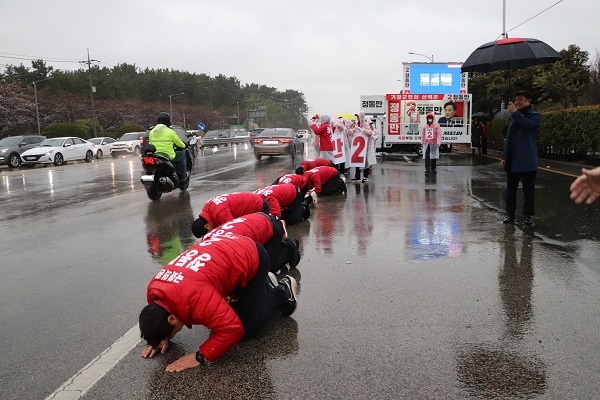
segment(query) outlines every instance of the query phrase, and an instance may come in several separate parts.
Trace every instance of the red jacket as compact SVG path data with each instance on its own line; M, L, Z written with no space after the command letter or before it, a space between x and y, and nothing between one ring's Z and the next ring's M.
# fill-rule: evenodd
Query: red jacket
M202 241L209 240L214 237L246 236L252 239L259 244L264 245L270 240L273 235L273 225L270 217L262 212L258 212L256 213L248 214L230 221L217 227L200 239Z
M321 192L322 185L328 182L338 174L338 170L336 168L327 166L322 166L310 170L305 172L304 176L307 177L309 183L314 189L315 193L320 194Z
M164 267L150 282L147 289L147 301L161 306L174 315L189 328L193 325L202 325L213 331L208 339L198 348L207 360L214 361L230 349L242 338L244 331L241 321L226 300L236 289L245 287L258 271L259 259L256 244L250 237L216 238L195 244Z
M298 192L296 186L287 184L285 185L272 185L257 189L254 193L262 196L269 203L270 209L270 213L276 217L281 218L281 210L291 205L296 198Z
M320 140L320 151L334 151L333 144L331 138L332 130L329 122L325 122L318 126L315 124L312 125L311 128L315 134L319 136Z
M277 182L277 184L291 184L300 188L300 189L304 189L308 184L308 181L306 177L302 175L300 175L293 173L295 174L290 174L284 175L279 178Z
M329 160L322 158L315 158L311 159L306 159L301 163L301 167L306 171L321 166L332 166L332 162Z
M214 227L221 225L238 217L248 214L261 211L263 206L263 201L261 196L248 192L235 192L214 197L205 203L199 215Z

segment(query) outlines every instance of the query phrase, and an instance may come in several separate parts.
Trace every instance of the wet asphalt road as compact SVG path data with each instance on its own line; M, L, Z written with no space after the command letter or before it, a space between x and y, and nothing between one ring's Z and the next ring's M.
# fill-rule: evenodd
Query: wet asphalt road
M291 318L279 318L257 339L241 343L212 366L171 374L164 372L165 364L195 349L209 334L200 326L177 335L170 353L152 360L141 360L141 341L83 396L87 399L368 399L512 398L597 399L600 388L599 370L600 283L599 206L576 206L568 199L568 188L578 167L542 161L536 188L535 227L502 224L504 175L493 155L482 157L456 151L440 159L437 176L425 178L422 159L380 158L369 183L348 185L347 195L319 199L309 221L288 228L290 235L300 238L303 257L298 269L290 272L300 283L299 308ZM195 164L189 192L165 194L158 204L148 200L139 181L141 166L137 158L124 158L31 169L0 169L0 223L2 227L0 274L0 335L4 347L0 361L0 399L41 399L49 395L134 326L145 301L145 286L158 269L194 242L189 226L207 199L225 192L257 189L297 166L288 157L255 161L249 148L236 147L202 152Z

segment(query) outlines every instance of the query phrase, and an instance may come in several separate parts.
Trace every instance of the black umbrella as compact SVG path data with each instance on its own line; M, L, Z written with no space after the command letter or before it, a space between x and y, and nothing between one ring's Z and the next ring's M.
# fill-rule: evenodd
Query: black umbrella
M472 119L475 119L483 121L490 121L491 119L491 117L487 114L483 112L477 112L472 115Z
M525 68L530 66L551 63L561 59L562 58L558 52L548 45L540 40L529 38L504 38L497 41L487 43L480 46L471 54L463 64L461 68L461 72L488 72L504 70L516 70Z

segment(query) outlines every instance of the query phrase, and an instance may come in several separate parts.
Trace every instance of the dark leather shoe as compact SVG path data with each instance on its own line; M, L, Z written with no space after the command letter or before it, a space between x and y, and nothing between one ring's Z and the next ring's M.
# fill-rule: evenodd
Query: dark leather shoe
M428 170L426 170L425 173L425 175L429 175L430 171Z
M503 224L513 223L514 221L514 216L508 215L506 215L503 221Z
M526 215L524 215L523 220L523 224L526 225L532 225L533 223L533 222L530 216Z

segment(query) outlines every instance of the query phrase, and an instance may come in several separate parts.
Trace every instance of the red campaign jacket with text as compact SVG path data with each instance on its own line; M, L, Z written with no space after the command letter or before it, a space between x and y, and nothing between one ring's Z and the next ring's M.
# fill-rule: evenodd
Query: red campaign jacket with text
M330 125L327 121L319 126L315 124L312 125L311 128L315 134L319 136L320 140L320 151L333 151L334 149L333 144L331 138L332 130Z
M256 190L255 193L264 197L269 204L270 208L270 213L276 217L281 218L281 211L293 203L297 195L297 188L293 185L271 185Z
M291 184L300 188L300 189L304 189L308 184L308 181L306 177L302 175L300 175L293 173L295 174L288 174L281 176L278 180L278 184Z
M200 239L202 241L209 240L214 237L245 236L251 238L256 242L264 246L269 241L273 235L273 225L271 219L268 215L261 212L248 214L230 221L217 227Z
M221 225L238 217L248 214L261 211L263 207L263 201L261 196L248 192L235 192L214 197L205 203L199 216L203 218L214 227Z
M337 175L338 171L336 168L327 166L322 166L310 170L305 172L304 176L306 176L310 185L314 188L315 193L319 194L321 193L322 185L328 182Z
M322 158L316 158L312 159L306 159L302 162L301 167L306 171L321 166L332 166L332 162L329 160Z
M189 328L193 325L202 325L213 331L208 339L199 346L199 350L207 360L214 361L230 349L243 337L244 329L241 321L226 300L236 289L245 287L257 272L259 263L257 245L251 238L234 236L227 238L216 238L195 244L164 267L150 282L147 289L147 300L149 304L156 303L175 316Z

